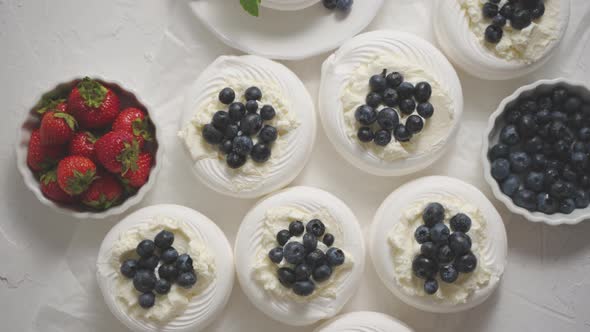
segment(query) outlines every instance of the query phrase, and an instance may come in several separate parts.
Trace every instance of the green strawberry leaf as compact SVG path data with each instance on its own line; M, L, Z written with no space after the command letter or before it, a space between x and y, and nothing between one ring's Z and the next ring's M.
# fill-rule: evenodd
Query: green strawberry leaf
M133 119L132 126L133 134L138 137L140 136L144 138L144 140L149 141L153 140L152 139L149 129L147 118L142 120L143 119L138 118L134 120Z
M59 118L63 119L70 128L70 130L71 128L74 132L78 126L77 122L74 117L69 114L61 112L57 112L52 115L56 118Z
M54 109L60 104L66 101L65 100L60 98L58 99L47 97L43 98L38 109L35 111L39 114L43 114L47 112Z
M259 6L261 2L261 0L240 0L240 3L246 12L247 12L251 15L257 17L259 16Z
M93 80L86 76L78 85L78 89L87 106L97 108L101 106L108 92L108 89L98 82Z
M40 180L43 184L47 185L53 182L56 182L57 180L57 176L55 168L41 175Z

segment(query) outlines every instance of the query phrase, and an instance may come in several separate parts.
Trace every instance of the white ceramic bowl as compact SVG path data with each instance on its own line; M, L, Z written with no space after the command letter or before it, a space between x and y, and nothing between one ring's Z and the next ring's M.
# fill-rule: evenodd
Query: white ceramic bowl
M515 61L508 61L498 57L480 43L469 26L468 20L465 16L457 0L437 0L434 12L434 30L438 43L447 56L457 65L472 75L485 80L504 80L523 76L540 68L555 52L568 26L570 13L570 0L550 0L559 2L559 15L560 25L556 40L551 42L545 49L541 57L534 62L529 64Z
M559 78L548 80L541 80L520 88L501 102L497 110L490 116L487 128L484 134L481 156L484 170L484 178L490 186L495 197L503 203L513 213L520 215L533 222L543 222L550 225L571 224L576 224L585 220L590 219L590 208L578 209L568 215L561 213L550 215L539 212L531 212L514 204L511 198L506 195L502 192L498 183L491 175L491 164L488 158L488 150L498 142L500 131L504 123L503 117L501 116L506 106L510 104L521 96L530 96L535 92L548 92L556 86L562 86L573 90L580 94L586 103L590 103L590 90L586 84L569 80L564 78Z
M323 324L316 329L315 332L413 332L410 328L401 322L390 316L382 313L363 311L358 312L353 312L341 315Z
M484 302L498 286L507 262L507 237L502 218L488 199L476 188L469 184L453 178L440 176L433 176L418 179L403 185L386 198L378 210L371 225L370 238L370 252L373 263L380 278L390 291L405 303L421 310L440 313L449 313L467 310ZM395 224L399 222L405 208L417 201L435 199L441 195L459 198L478 208L487 222L488 242L482 245L479 260L488 262L491 270L491 279L489 283L470 295L465 303L454 304L440 302L426 296L412 296L403 291L396 281L393 262L392 252L388 239L389 233Z
M105 301L110 311L128 328L135 332L177 332L202 331L216 319L223 311L228 301L232 291L234 280L233 254L231 246L221 229L212 221L200 213L184 206L164 204L143 208L129 215L111 229L103 241L100 248L97 261L97 280ZM129 316L118 304L115 298L116 291L114 278L110 278L100 274L102 270L110 271L109 257L111 249L118 239L121 233L145 223L152 223L157 222L156 216L168 217L186 223L199 236L215 260L215 278L203 292L192 298L184 312L179 316L164 325L157 325L151 322Z
M291 11L304 9L313 5L321 1L319 0L264 0L259 4L263 7L279 10Z
M364 271L365 251L361 228L352 211L340 200L331 194L322 190L310 187L293 187L279 192L260 201L249 211L242 222L236 238L235 251L236 270L241 287L253 305L269 317L288 325L299 326L310 325L318 321L336 316L356 291ZM269 248L263 248L261 242L265 216L267 210L279 207L292 207L310 212L326 209L342 231L342 238L336 238L339 247L353 258L353 265L351 270L346 272L342 280L335 285L335 297L313 297L309 301L299 302L277 296L263 288L253 277L253 269L259 252L268 252Z
M317 128L314 105L310 96L304 85L294 73L281 64L261 57L248 55L249 56L222 56L218 58L206 69L202 73L188 92L185 101L185 108L181 118L180 128L183 129L211 96L217 96L220 90L225 87L225 78L229 76L238 76L247 81L253 80L266 82L277 87L286 100L283 101L291 114L295 115L299 123L298 127L284 136L286 143L283 150L264 175L253 178L247 183L255 183L252 187L237 187L232 179L235 172L228 167L225 161L214 156L200 157L195 161L184 145L185 154L191 164L193 173L199 180L210 188L222 194L240 198L256 198L282 188L294 180L305 166L312 152L315 140ZM242 180L246 181L248 176L242 173Z
M156 141L159 142L148 182L134 195L129 197L121 204L99 212L79 210L54 202L45 197L41 191L39 182L27 164L27 154L30 138L32 131L40 126L40 118L35 111L35 105L25 115L22 124L18 129L16 150L17 158L17 166L23 178L26 185L35 195L41 203L59 212L82 220L93 219L102 219L121 214L140 202L147 193L151 190L155 183L158 174L162 166L164 153L162 141L162 129L152 116L150 118L155 128L155 133ZM108 86L128 95L127 97L148 109L148 114L154 110L143 101L139 99L139 94L123 84L105 79L95 77L93 78ZM69 81L57 85L46 93L39 94L35 100L35 104L47 95L48 97L62 94L70 91L81 78L76 78Z
M381 30L361 34L350 40L327 59L322 66L322 78L319 96L320 119L328 137L338 152L349 162L363 171L380 176L399 176L417 172L429 166L442 156L448 148L448 143L453 141L458 129L463 110L463 96L460 81L454 69L441 52L428 42L414 35L390 30ZM351 138L348 134L341 100L342 90L349 80L351 74L358 66L380 54L393 54L402 56L415 63L417 67L422 68L428 73L442 86L448 89L448 94L453 103L452 107L453 115L452 123L445 137L429 152L393 161L384 160L373 154L363 147L356 138Z

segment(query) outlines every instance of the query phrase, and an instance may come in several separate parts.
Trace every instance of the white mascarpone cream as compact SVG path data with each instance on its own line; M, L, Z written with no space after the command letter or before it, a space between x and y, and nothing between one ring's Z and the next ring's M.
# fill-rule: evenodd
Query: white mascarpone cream
M264 7L279 10L291 11L304 9L313 5L319 2L321 0L263 0L260 4Z
M374 312L351 312L337 317L323 324L314 331L317 332L412 332L412 330L404 324L392 317L385 314Z
M255 56L236 57L224 56L219 58L202 73L187 97L187 104L178 135L184 144L193 163L193 169L198 178L213 189L228 195L251 198L256 197L277 189L289 183L303 167L311 151L315 135L315 123L313 119L313 104L305 88L295 75L285 67L275 62ZM256 86L262 90L262 98L259 103L260 107L267 104L272 105L277 115L270 121L263 122L278 129L278 138L272 145L272 153L270 159L263 163L256 163L249 157L245 165L237 169L232 169L226 165L225 156L218 148L207 143L202 136L202 128L211 121L214 113L220 110L227 110L228 106L221 103L218 99L219 91L226 87L231 87L236 93L236 100L245 103L244 91L251 86ZM257 143L257 138L253 136L253 142Z
M470 28L478 40L484 47L492 52L497 56L508 61L515 61L529 64L538 60L545 54L550 44L559 38L560 17L559 13L561 0L544 0L546 9L544 15L540 18L534 21L527 27L521 30L513 29L509 21L503 28L503 36L500 42L497 44L488 43L485 39L485 30L491 23L491 19L483 18L482 9L487 0L457 0L464 12ZM500 9L509 0L503 0L499 4Z

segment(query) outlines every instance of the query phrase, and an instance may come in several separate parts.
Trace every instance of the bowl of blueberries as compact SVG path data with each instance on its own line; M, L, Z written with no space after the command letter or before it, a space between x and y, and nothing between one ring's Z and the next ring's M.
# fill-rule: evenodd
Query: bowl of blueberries
M551 225L574 224L590 218L590 136L590 91L584 84L561 78L549 80L541 80L521 88L501 102L497 110L491 115L484 138L483 155L484 175L496 198L503 202L511 212L524 216L529 221L546 223Z

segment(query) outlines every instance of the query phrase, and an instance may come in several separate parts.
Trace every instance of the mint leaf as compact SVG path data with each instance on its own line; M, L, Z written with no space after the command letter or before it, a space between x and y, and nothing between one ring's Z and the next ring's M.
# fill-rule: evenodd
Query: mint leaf
M246 11L253 16L258 17L259 15L259 5L261 1L262 0L240 0L240 3L244 9Z

